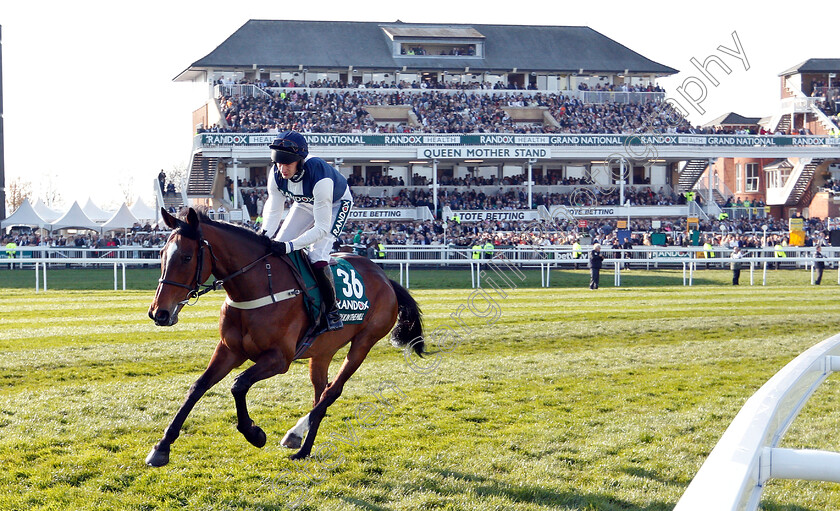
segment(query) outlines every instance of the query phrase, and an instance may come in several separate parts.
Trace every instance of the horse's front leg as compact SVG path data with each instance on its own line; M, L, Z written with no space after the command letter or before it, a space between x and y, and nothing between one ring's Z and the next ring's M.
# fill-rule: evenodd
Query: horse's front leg
M245 358L235 354L220 342L217 346L207 368L190 388L185 401L181 406L170 424L166 429L163 437L152 449L145 461L148 465L157 467L166 465L169 461L170 446L178 438L181 429L187 417L200 398L211 388L225 377L230 371L244 362Z
M237 428L252 445L261 448L266 444L266 434L251 419L248 412L246 398L247 393L251 386L257 382L288 371L290 363L283 354L278 351L267 351L262 354L253 366L244 371L237 376L231 389L236 404L237 418Z
M313 386L314 396L313 407L317 405L327 385L328 379L328 370L334 353L330 353L329 356L323 355L310 359L309 367L310 377ZM296 449L300 448L303 440L309 429L309 413L297 422L295 426L287 431L280 444L284 447Z

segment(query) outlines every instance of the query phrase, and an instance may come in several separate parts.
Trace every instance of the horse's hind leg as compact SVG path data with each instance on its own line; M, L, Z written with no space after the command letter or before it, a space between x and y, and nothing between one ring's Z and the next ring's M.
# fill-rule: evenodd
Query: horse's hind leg
M308 416L309 428L302 446L298 452L291 456L291 459L302 459L310 455L320 423L325 415L327 408L341 395L344 385L360 366L378 338L364 341L354 340L349 351L334 381L327 386L320 398Z
M262 354L253 366L244 371L237 376L231 389L235 401L237 414L237 428L252 445L261 448L266 444L266 436L263 430L254 424L249 415L247 407L246 396L251 386L259 381L269 378L277 374L284 373L288 370L290 363L281 353L270 351Z
M234 354L225 347L223 343L219 343L205 371L190 388L186 399L165 431L163 437L152 449L145 461L148 465L157 467L166 465L169 461L170 446L178 437L184 422L191 411L200 398L212 387L221 380L233 369L243 363L244 358Z

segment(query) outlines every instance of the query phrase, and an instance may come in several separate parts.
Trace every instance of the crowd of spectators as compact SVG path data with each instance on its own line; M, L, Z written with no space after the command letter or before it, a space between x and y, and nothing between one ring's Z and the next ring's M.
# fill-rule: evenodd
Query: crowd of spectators
M599 243L608 248L617 248L618 236L617 219L589 220L587 227L581 227L577 220L558 218L551 224L541 221L508 221L504 220L463 223L452 220L444 221L350 221L345 227L340 239L341 244L351 246L358 233L362 247L377 247L379 243L386 245L445 245L468 249L476 244L484 244L489 241L496 247L527 246L569 246L582 239L590 244ZM770 217L757 219L719 220L701 222L698 228L700 245L708 241L713 247L735 248L751 248L774 247L777 243L787 245L787 222ZM662 233L665 237L665 246L684 247L693 244L685 218L681 219L659 220L660 225L654 229L651 219L635 219L630 222L631 245L653 246L653 233ZM819 219L810 219L805 222L806 246L825 245L827 241L827 225Z
M29 232L25 233L15 232L4 235L1 240L3 246L10 242L14 242L17 247L37 247L35 246L74 249L104 249L122 247L159 248L165 243L168 233L148 226L148 230L135 230L122 234L101 234L91 231L84 234L67 235L57 234L42 235L36 232Z
M510 94L481 94L465 90L448 91L442 90L364 90L354 89L325 91L301 88L293 91L281 91L269 96L225 96L219 99L223 123L206 128L199 128L198 132L271 132L293 129L304 132L329 133L526 133L615 134L666 133L719 134L773 134L762 127L693 126L668 102L650 100L636 103L605 102L587 103L575 97L557 93L529 92ZM516 121L505 112L506 107L547 108L553 122ZM404 120L386 119L378 123L366 109L372 106L407 106L413 114ZM809 134L808 129L802 128L796 134Z
M492 243L494 247L529 246L569 246L580 240L588 244L600 243L606 248L619 248L618 219L590 219L584 227L577 219L558 217L553 222L533 221L489 220L478 222L461 222L457 219L412 221L349 221L339 239L341 245L360 247L368 254L377 255L379 244L412 246L417 245L451 246L469 250L477 244ZM98 257L107 257L107 253L98 252L113 247L159 248L166 242L168 231L160 230L148 225L137 225L129 232L122 235L102 235L92 232L73 235L40 235L36 232L13 233L2 236L1 245L13 242L19 247L50 247L94 250ZM699 245L707 242L716 248L764 248L787 244L787 221L768 217L709 220L699 222ZM651 246L656 233L664 234L665 246L685 247L693 243L685 218L659 219L655 225L652 219L638 218L630 221L631 245ZM805 219L806 246L827 245L827 223L817 218ZM458 197L465 209L488 209L489 199L470 192ZM402 196L400 200L429 200L427 192L415 191ZM507 192L495 200L520 201L522 197L513 197L518 192ZM255 222L247 221L245 227L258 231L261 227L258 216ZM154 258L154 252L144 252L145 257Z
M439 207L449 207L454 210L501 210L532 209L540 205L548 207L558 205L579 207L601 205L620 205L621 193L619 187L601 188L596 186L588 187L581 187L567 193L532 193L533 204L527 204L527 193L524 187L511 190L500 186L498 190L491 192L470 189L462 190L441 188L438 195ZM431 191L426 189L404 188L391 195L374 196L366 194L354 193L354 208L404 208L425 206L434 209L434 199ZM651 186L626 186L624 193L624 204L639 206L665 206L685 204L685 197L662 187L656 192ZM257 216L267 199L267 189L258 187L250 188L240 187L242 199L252 217ZM733 203L725 207L750 207L741 202L740 206ZM519 179L513 179L510 184L520 184ZM757 207L762 204L750 204Z
M303 90L283 92L271 97L230 96L221 98L220 107L224 120L223 124L199 128L198 132L230 132L263 133L293 129L304 132L330 133L510 133L635 134L656 132L665 133L718 134L774 134L761 127L735 127L727 126L705 127L693 126L668 103L657 101L637 103L585 103L579 99L564 95L539 93L532 94L500 95L475 94L462 91L450 93L435 90L423 92L332 91ZM504 107L546 107L554 122L515 121L505 112ZM408 105L414 117L403 120L388 119L378 123L365 107ZM801 128L795 132L800 135L811 134L807 129Z
M693 126L667 102L650 100L636 103L605 102L587 103L566 94L539 92L533 83L525 86L514 83L471 81L408 81L349 83L333 80L316 80L305 85L292 79L286 81L264 80L255 83L244 79L238 83L252 83L266 90L266 95L259 98L248 96L221 96L218 103L224 120L221 124L200 128L198 132L269 132L290 129L307 132L330 133L483 133L561 133L622 134L655 132L709 134L775 134L761 127ZM507 115L503 107L547 107L555 122L516 122ZM585 82L578 85L578 90L589 92L624 92L665 93L658 85L597 84L592 88ZM364 106L407 105L415 115L413 119L376 121L364 107ZM821 102L819 107L837 122L836 98ZM475 90L525 91L517 94L477 94ZM802 128L785 134L811 135L807 129ZM820 82L814 82L813 87L820 87Z
M343 245L352 245L355 234L362 230L364 245L383 243L387 245L441 245L470 246L478 240L489 240L497 246L534 245L570 245L583 238L610 246L618 230L616 219L590 220L586 227L581 227L577 220L558 218L551 224L542 221L517 221L499 220L463 223L450 219L445 222L440 220L410 221L349 221L339 239ZM107 249L111 247L136 247L153 248L163 246L169 232L147 227L134 229L126 235L103 235L90 231L86 234L66 235L59 234L42 236L36 232L7 234L2 237L3 246L12 241L19 247L36 246L87 249ZM715 246L730 246L737 241L741 247L754 248L773 245L776 241L786 238L787 222L770 218L757 219L719 220L701 222L699 228L704 240L708 239ZM687 246L690 242L685 219L660 220L660 225L654 229L651 219L633 219L629 225L637 244L650 245L650 235L655 232L666 233L668 246ZM805 221L806 245L825 242L826 225L821 219L809 219ZM258 231L259 224L248 222L245 226ZM768 227L766 238L763 229L764 224Z
M315 89L298 89L261 97L243 96L224 96L218 99L223 120L222 125L200 128L198 132L269 132L293 129L304 132L337 133L571 133L616 134L620 133L681 132L702 133L713 129L694 127L667 103L654 101L639 103L585 103L574 97L553 93L479 94L468 90L445 91L441 90L361 90L357 89L322 91ZM548 110L555 122L514 121L505 111L504 107L542 107ZM413 115L403 120L376 121L366 109L371 106L408 106Z
M654 84L640 85L616 84L605 84L597 83L595 87L591 87L585 82L581 82L578 86L578 90L584 91L605 92L665 92L665 90L659 86Z

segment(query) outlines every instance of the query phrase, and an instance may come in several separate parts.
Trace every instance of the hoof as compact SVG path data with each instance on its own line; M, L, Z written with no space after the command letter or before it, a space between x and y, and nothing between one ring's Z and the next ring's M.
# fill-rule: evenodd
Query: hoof
M153 467L158 467L165 466L169 461L169 451L161 451L156 448L153 448L145 460L146 464Z
M252 423L250 427L246 428L238 428L240 432L244 435L247 441L256 447L261 448L265 446L267 439L266 435L262 429Z
M281 441L281 446L292 449L299 449L302 443L302 438L296 434L288 431Z
M309 453L305 453L301 450L296 453L290 456L289 455L289 459L294 460L301 460L307 458L309 455Z

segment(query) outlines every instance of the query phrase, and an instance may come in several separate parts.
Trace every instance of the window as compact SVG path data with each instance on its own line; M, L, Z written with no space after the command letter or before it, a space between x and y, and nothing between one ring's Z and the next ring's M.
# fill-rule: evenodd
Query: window
M424 43L412 43L402 43L400 49L401 56L476 56L476 44L458 44Z
M736 188L735 193L744 193L743 184L743 169L742 164L736 164L735 179L736 177Z
M758 163L749 163L745 165L746 169L745 188L745 192L759 192L759 184Z

